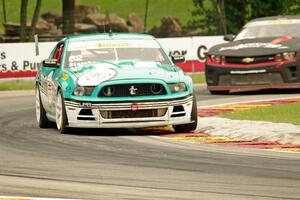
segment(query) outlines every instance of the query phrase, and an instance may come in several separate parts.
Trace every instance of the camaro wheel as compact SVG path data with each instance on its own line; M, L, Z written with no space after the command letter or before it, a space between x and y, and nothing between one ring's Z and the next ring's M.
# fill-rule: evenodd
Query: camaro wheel
M229 90L209 90L210 93L214 95L225 95L229 94Z
M38 85L37 84L35 91L36 107L36 117L38 124L40 128L46 128L50 126L51 124L51 123L48 119L46 115L46 112L44 108L40 97L40 93Z
M65 133L67 129L66 124L67 126L67 118L65 108L63 96L62 95L60 90L57 95L56 108L56 122L57 128L60 133Z
M192 121L194 121L194 122L187 124L178 125L174 125L173 127L176 133L177 131L177 133L184 132L189 132L194 131L197 127L198 118L197 113L197 101L195 95L193 97L193 104L192 108L191 117Z

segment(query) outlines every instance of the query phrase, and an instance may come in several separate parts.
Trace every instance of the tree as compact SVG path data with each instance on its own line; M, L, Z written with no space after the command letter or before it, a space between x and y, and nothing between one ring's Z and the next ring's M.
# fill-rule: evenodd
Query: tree
M193 15L194 19L188 22L187 29L193 30L198 29L199 29L205 34L211 35L216 34L226 34L227 32L226 20L225 11L224 0L193 0L195 7L195 8L192 12L192 17Z
M31 42L34 38L35 31L36 27L38 21L41 8L42 0L37 0L36 5L33 16L31 23L31 25L29 33L29 39Z
M25 42L26 41L27 31L27 8L28 0L22 0L21 3L20 21L20 40L21 42Z
M75 0L62 0L63 6L62 4L63 22L63 33L66 34L72 34L74 33L75 25L75 15L74 17L75 9Z
M144 32L148 31L147 30L147 23L148 13L149 1L147 0L145 2L145 8L144 23Z
M289 14L300 14L300 0L279 0L281 1L267 0L262 1L260 0L193 0L194 2L195 8L192 12L194 19L188 22L188 29L198 29L202 30L203 34L213 35L218 34L226 34L226 32L232 33L236 34L243 26L247 22L252 19L260 17L280 15Z
M226 19L224 3L224 0L217 0L216 4L216 8L219 19L219 23L218 24L219 26L217 30L220 30L218 31L224 34L227 34Z
M27 10L28 0L22 0L21 3L20 23L20 41L22 42L26 42L27 40L27 36L29 36L29 40L31 41L33 40L33 36L35 33L36 24L37 24L41 7L42 0L37 0L36 5L29 30L28 31L27 24Z

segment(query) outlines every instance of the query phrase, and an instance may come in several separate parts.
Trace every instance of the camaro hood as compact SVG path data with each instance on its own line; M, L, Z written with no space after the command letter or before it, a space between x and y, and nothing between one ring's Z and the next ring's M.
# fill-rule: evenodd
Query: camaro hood
M270 55L285 52L293 51L297 51L300 47L300 38L297 38L289 36L284 36L282 37L257 38L253 39L247 39L235 41L223 44L217 45L211 48L208 53L210 55L214 55L235 56L251 56Z
M170 83L174 82L178 82L180 78L179 73L172 66L168 65L164 65L154 62L139 62L130 61L126 62L121 62L117 63L109 62L102 62L85 66L79 67L72 71L77 78L79 85L84 86L94 86L98 85L103 82L108 80L141 79L158 79L163 80Z

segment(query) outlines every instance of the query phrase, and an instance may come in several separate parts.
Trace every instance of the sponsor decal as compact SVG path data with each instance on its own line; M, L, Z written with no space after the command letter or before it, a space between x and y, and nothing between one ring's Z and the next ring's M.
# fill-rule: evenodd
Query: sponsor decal
M94 40L96 41L85 41L73 42L69 43L68 47L68 51L74 51L92 49L98 49L117 48L160 48L159 44L154 40L106 40L99 42L99 40Z
M285 36L277 38L270 43L275 44L283 42L289 40L293 38L292 36Z
M260 70L253 70L239 71L230 71L230 74L255 74L260 73L264 73L267 71L264 69Z
M87 71L87 72L80 76L78 81L79 85L84 86L96 86L105 81L112 79L117 73L116 71L110 68L104 68L102 69L98 68L94 68L92 69Z
M167 75L171 74L171 73L165 70L161 69L152 69L149 73L149 74L158 75Z
M67 80L69 77L69 75L68 74L64 74L62 78L63 81Z
M131 111L137 111L139 109L139 105L136 103L132 103L131 106Z
M232 50L237 50L251 48L259 48L276 49L287 49L288 47L281 44L264 43L249 43L245 44L240 44L235 46L227 47L223 47L219 49L219 51Z
M90 102L85 102L81 103L81 106L85 108L91 108L92 107L92 103Z

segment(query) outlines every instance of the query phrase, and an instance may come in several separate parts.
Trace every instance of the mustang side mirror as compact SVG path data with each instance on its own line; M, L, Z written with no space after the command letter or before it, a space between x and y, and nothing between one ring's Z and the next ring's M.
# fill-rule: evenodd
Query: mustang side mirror
M233 41L235 37L236 36L232 34L228 34L223 36L225 37L223 39L226 41Z
M172 62L174 63L178 63L185 62L185 57L181 55L171 55Z
M44 67L52 67L56 68L59 67L59 62L58 64L57 59L47 59L43 61L42 64Z

